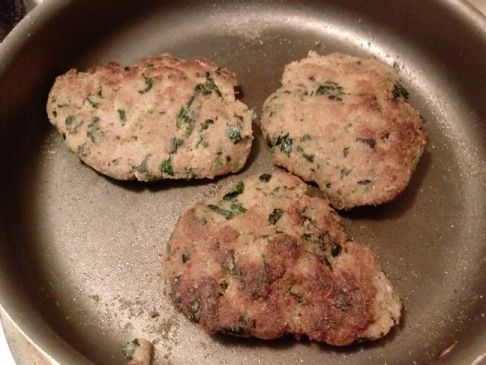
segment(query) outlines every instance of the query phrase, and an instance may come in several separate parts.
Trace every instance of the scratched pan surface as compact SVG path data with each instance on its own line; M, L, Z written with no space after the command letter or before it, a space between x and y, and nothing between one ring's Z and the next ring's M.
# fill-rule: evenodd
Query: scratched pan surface
M143 337L155 342L155 364L323 363L332 364L419 364L435 362L469 364L486 352L485 314L485 247L486 31L484 18L464 4L456 1L360 1L320 1L204 2L48 1L31 13L7 39L0 50L0 303L10 317L40 349L62 364L121 364L121 345L134 337ZM237 178L231 175L214 181L141 183L113 181L91 170L70 153L48 122L44 109L47 94L55 76L73 67L82 68L111 61L129 64L142 57L169 51L178 57L206 57L235 71L243 87L243 101L259 111L266 96L277 88L284 64L303 57L312 49L322 53L342 51L365 56L373 55L396 66L411 94L411 101L424 115L430 142L408 189L395 201L381 207L360 209L344 214L346 227L354 238L370 243L403 300L405 309L400 326L384 339L373 343L338 348L286 338L268 342L207 335L180 315L162 295L160 254L180 214L197 201ZM238 177L269 170L269 157L258 132L250 160Z

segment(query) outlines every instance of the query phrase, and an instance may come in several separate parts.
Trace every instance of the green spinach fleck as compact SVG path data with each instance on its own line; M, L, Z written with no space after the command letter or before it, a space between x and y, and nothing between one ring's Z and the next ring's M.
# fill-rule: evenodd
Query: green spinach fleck
M136 168L135 166L135 170L140 173L146 175L150 175L150 172L147 165L148 163L148 161L151 156L151 154L148 154L143 160Z
M241 203L237 202L232 202L230 206L230 210L225 209L213 204L208 205L207 207L216 213L226 217L224 218L228 220L233 218L238 215L243 213L246 212L246 209Z
M212 204L208 205L207 206L207 207L216 213L217 213L224 216L227 220L232 219L234 216L232 212L228 210L222 208L216 205Z
M196 148L200 147L198 146L201 145L202 145L203 148L207 148L209 145L208 141L207 140L206 135L202 134L199 136L199 140L197 144L196 143Z
M184 144L184 140L179 138L172 138L170 144L170 148L169 153L176 153L179 147L180 147Z
M79 128L84 122L84 120L79 117L77 117L73 115L68 115L65 120L66 130L68 134L76 134Z
M176 124L177 128L181 128L182 123L184 123L189 119L190 107L194 99L195 98L191 97L188 102L182 105L176 118Z
M186 129L185 136L188 137L190 136L194 128L194 120L190 119L188 119L186 123L187 123Z
M186 131L185 135L188 137L192 132L194 128L194 121L190 116L190 109L192 104L195 99L194 95L190 97L190 98L181 108L176 118L176 124L177 128L181 128L182 124L187 124L186 129Z
M98 117L94 117L91 123L87 125L87 135L93 143L97 143L97 139L102 133L100 124L100 120Z
M117 109L121 125L124 126L127 120L126 115L126 111L122 109Z
M234 144L235 144L242 140L241 132L240 131L240 127L237 125L228 125L226 131L228 136L230 140L232 140Z
M169 159L162 161L160 168L161 172L162 172L171 176L174 176L173 168L172 163L170 157Z
M248 210L239 202L235 202L231 204L230 208L233 215L234 216L241 214L246 212Z
M90 153L90 147L87 142L84 143L78 146L77 150L77 154L80 156L85 157L89 155Z
M237 196L243 193L244 189L244 183L243 181L239 181L232 189L223 196L223 200L233 200Z
M280 150L288 155L292 152L292 148L293 140L289 138L289 134L287 133L286 135L282 135L278 136L274 143L269 139L267 139L267 143L270 147L274 148L272 147L280 146Z
M206 83L204 84L198 84L194 89L194 94L189 99L181 108L176 118L176 124L177 128L181 127L184 122L188 124L186 132L186 136L188 136L192 133L194 126L194 121L190 117L190 109L192 104L197 96L202 94L205 95L214 92L221 97L222 95L217 86L212 78L207 78ZM205 129L211 124L215 122L209 119L202 125L202 129Z
M212 92L216 93L219 97L222 97L222 94L215 82L213 78L207 77L206 82L203 84L197 84L194 90L195 93L198 94L207 95L211 93Z
M288 139L288 134L286 135L281 137L280 143L280 147L281 151L287 154L289 156L292 150L292 139Z
M152 89L154 83L152 78L149 77L144 74L142 74L142 75L144 79L145 88L137 91L141 94L143 94L147 92Z
M316 90L316 95L323 95L328 97L328 99L335 101L340 101L344 100L342 98L345 94L343 87L338 84L338 83L331 81L326 81L325 83L320 85Z
M277 223L277 222L282 216L284 212L283 209L279 208L275 208L271 214L269 215L268 220L269 224L273 225Z

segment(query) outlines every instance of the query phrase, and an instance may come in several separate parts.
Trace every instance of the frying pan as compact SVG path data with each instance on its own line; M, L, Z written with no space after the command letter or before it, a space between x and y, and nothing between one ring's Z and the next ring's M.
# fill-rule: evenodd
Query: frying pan
M258 364L324 363L331 364L409 364L413 363L480 364L486 353L485 309L486 247L485 200L486 112L486 29L484 17L463 2L448 0L223 1L47 1L30 13L6 39L0 49L0 299L2 309L34 345L60 364L121 364L121 345L135 337L144 337L155 342L155 364ZM396 67L411 95L411 102L425 117L430 142L407 190L394 201L383 206L342 212L347 230L354 239L370 243L405 305L401 324L382 340L340 348L286 338L270 342L208 335L181 316L162 295L160 254L180 214L199 200L239 177L270 169L269 156L256 126L256 139L246 168L236 176L226 176L213 181L140 183L115 181L100 175L83 164L69 152L47 121L45 110L46 98L55 76L73 67L81 68L113 61L128 65L145 56L168 52L180 57L208 58L235 71L243 88L242 100L259 113L264 98L277 88L285 63L304 57L311 48L322 54L338 50L360 56L374 56Z

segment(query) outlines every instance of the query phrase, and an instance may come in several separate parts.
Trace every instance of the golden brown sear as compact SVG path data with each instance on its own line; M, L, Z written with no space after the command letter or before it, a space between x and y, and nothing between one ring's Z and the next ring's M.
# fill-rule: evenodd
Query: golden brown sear
M360 58L338 53L323 56L311 51L306 58L286 65L282 78L282 86L265 100L261 121L262 132L272 153L273 163L283 167L307 181L314 181L328 197L334 208L347 209L357 206L380 204L391 200L405 189L426 145L426 138L420 113L407 102L408 92L403 86L393 68L373 58Z
M282 171L275 171L231 184L218 195L197 204L181 217L170 240L163 265L169 294L176 307L192 321L198 323L210 334L221 332L239 336L252 336L264 339L273 339L288 334L296 336L307 335L311 340L336 345L347 345L360 338L374 339L385 335L400 317L401 303L381 269L369 246L350 241L340 223L340 219L325 199L307 195L307 185L298 178Z

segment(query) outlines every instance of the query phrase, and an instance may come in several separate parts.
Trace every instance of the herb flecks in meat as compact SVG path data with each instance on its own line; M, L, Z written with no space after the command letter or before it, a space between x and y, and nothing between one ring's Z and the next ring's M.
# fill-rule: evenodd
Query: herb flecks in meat
M127 119L126 115L126 111L123 109L119 109L117 110L120 121L120 123L123 127L126 123Z
M173 168L171 159L170 158L165 160L161 163L161 168L160 166L161 172L162 172L171 176L174 176Z
M231 200L235 198L239 195L243 193L244 189L244 185L243 181L239 181L230 191L223 196L223 200Z
M273 210L273 212L269 215L268 220L269 224L274 225L277 223L277 222L282 216L284 212L283 209L279 208L277 208Z
M144 94L151 90L153 86L154 82L152 78L149 77L144 74L142 74L142 75L144 79L144 83L145 87L142 89L137 91L141 94Z
M325 83L320 85L316 90L316 95L320 95L327 96L328 99L335 101L340 101L344 100L342 99L345 94L343 87L338 84L338 83L331 81L326 81Z
M232 140L234 144L235 144L241 141L242 139L240 128L238 125L228 125L226 131L228 136L230 140Z

